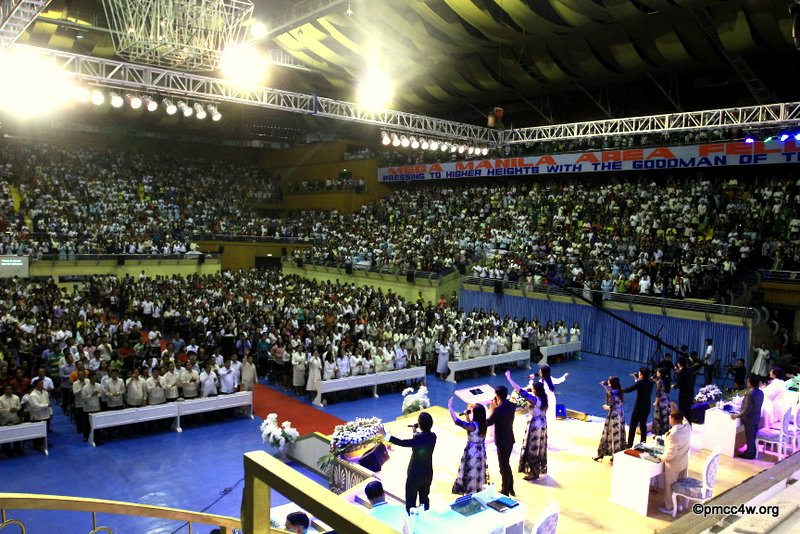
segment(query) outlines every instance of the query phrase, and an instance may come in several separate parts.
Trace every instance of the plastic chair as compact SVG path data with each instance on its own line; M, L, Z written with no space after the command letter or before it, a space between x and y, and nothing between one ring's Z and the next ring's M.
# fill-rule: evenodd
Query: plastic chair
M672 498L673 502L672 511L673 518L676 517L678 509L678 497L682 497L687 500L687 504L692 501L700 503L704 503L710 500L713 495L713 488L716 478L721 456L721 447L717 446L706 460L704 467L702 480L691 478L684 478L679 480L672 485L672 489L673 493Z
M560 510L558 503L552 503L547 506L539 516L533 525L530 531L530 534L555 534L557 528Z
M782 416L780 428L776 429L772 428L765 428L759 429L756 433L756 447L759 442L763 444L765 453L768 445L772 445L774 451L777 455L779 462L787 455L787 449L794 446L794 442L796 438L791 432L791 424L793 416L793 408L788 408Z

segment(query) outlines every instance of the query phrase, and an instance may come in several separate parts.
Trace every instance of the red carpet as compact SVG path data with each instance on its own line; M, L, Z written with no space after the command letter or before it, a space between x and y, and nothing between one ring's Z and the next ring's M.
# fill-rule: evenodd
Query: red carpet
M253 394L254 415L264 419L268 413L277 413L280 424L284 421L290 421L302 436L314 432L319 432L326 435L332 434L335 426L346 422L308 404L301 402L291 396L279 392L267 386L256 383Z

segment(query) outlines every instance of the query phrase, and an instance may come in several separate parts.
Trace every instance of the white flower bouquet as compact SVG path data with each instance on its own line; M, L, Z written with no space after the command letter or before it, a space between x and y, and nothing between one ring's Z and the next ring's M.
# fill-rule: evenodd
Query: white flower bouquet
M509 397L509 399L512 403L516 405L517 409L525 410L530 408L530 402L526 398L519 394L517 390L514 390Z
M285 421L279 425L278 422L278 417L276 413L269 413L260 427L262 434L262 442L278 448L281 454L285 454L285 449L286 443L292 443L296 441L299 436L299 432L293 427L289 421Z
M324 471L329 471L338 457L349 452L366 448L370 445L379 443L383 438L381 419L373 417L371 418L360 418L335 427L331 440L330 452L319 459L318 466Z
M425 409L430 407L430 402L428 396L428 390L426 386L420 386L416 393L414 391L411 387L405 389L402 393L403 397L402 410L403 415L408 414Z
M710 403L719 400L723 399L724 396L722 391L714 384L700 388L695 398L695 402L700 403Z

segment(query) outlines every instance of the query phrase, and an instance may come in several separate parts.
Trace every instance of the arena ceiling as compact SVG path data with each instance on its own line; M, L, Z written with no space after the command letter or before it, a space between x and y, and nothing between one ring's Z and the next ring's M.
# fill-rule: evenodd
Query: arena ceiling
M368 63L377 58L396 83L393 109L480 124L493 106L505 107L508 125L520 127L567 121L799 100L800 56L793 43L788 0L355 0L331 3L323 17L285 22L295 0L255 0L255 17L273 25L283 22L284 28L259 46L281 49L306 68L273 67L268 83L271 87L353 101L354 88ZM114 47L100 0L54 0L20 38L19 42L101 57L114 57Z

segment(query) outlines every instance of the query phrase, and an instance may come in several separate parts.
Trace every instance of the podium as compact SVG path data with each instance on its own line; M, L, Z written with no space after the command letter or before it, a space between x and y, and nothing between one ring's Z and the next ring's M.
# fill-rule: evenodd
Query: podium
M465 388L454 391L455 396L468 404L479 404L484 407L488 418L490 411L490 405L495 396L494 388L487 384ZM485 443L494 443L494 427L490 426L487 430L487 434L485 439Z

